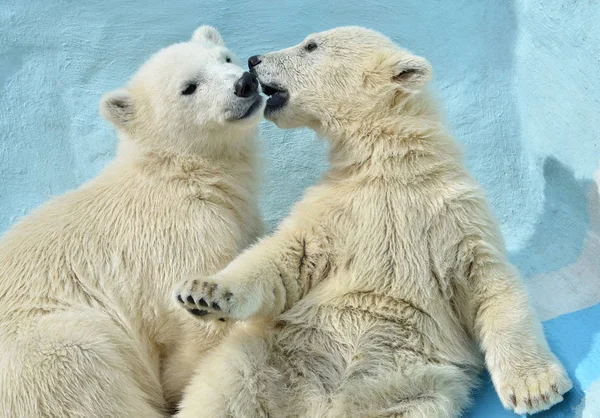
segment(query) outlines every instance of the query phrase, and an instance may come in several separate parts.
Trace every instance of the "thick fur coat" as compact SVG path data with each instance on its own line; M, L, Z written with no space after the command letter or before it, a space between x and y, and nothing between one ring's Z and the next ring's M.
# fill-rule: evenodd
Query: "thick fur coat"
M0 417L15 418L58 417L65 418L165 417L171 404L176 404L200 356L218 341L228 325L221 322L201 324L173 304L171 296L175 284L192 272L216 273L262 233L262 224L256 201L258 179L256 153L257 125L264 107L255 87L252 97L238 97L234 87L244 72L213 27L200 27L190 42L175 45L158 52L132 79L126 88L106 95L101 102L101 113L116 126L121 140L116 158L99 176L78 189L50 201L9 230L0 243Z
M205 310L204 320L226 317L249 320L229 335L221 347L203 360L181 406L180 418L216 417L330 417L458 417L466 407L480 367L486 364L503 405L520 413L533 413L559 402L572 385L561 364L550 351L517 272L508 262L504 245L481 188L465 169L454 141L448 136L434 105L424 88L432 72L428 62L399 48L380 34L361 28L340 28L311 35L300 45L250 59L250 64L270 98L264 114L282 128L307 126L329 141L329 168L318 185L309 190L275 232L245 252L215 276L193 278L180 284L177 291L185 308Z

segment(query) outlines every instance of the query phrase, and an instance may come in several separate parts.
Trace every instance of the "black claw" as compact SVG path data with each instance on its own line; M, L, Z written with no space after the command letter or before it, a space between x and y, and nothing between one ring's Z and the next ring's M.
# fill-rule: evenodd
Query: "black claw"
M188 311L195 316L203 316L208 314L208 312L204 310L196 309L192 309Z
M198 304L204 307L208 307L208 303L203 299L205 298L200 298L198 302Z
M187 301L191 304L195 304L195 301L191 295L190 294L187 298Z
M219 321L224 322L226 322L225 318L219 318Z
M510 400L515 407L517 404L516 396L513 394L510 395Z
M220 311L221 309L221 307L215 302L212 303L212 308L217 311Z
M184 300L182 299L181 295L177 295L177 300L182 304L184 304Z

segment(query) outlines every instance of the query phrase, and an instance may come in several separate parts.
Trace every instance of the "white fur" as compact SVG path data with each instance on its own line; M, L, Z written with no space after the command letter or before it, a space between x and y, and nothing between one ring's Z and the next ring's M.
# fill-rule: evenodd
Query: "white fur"
M117 127L121 142L116 159L98 177L73 192L52 200L17 224L0 242L0 417L30 418L41 417L113 418L118 417L163 417L179 399L199 356L217 343L227 327L226 323L204 324L191 320L169 298L174 285L191 272L215 273L261 234L262 224L256 202L257 186L256 136L262 108L245 120L230 120L249 106L249 100L234 96L234 84L244 71L225 47L214 29L201 27L192 41L167 47L149 60L124 88L103 97L100 112ZM198 80L197 92L183 97L182 90L190 80ZM227 63L225 57L230 56L235 63Z
M285 88L291 96L286 108L266 113L280 127L310 126L330 142L330 166L319 185L310 189L275 233L249 249L216 275L181 283L177 293L195 298L188 308L208 303L206 319L222 316L250 320L228 337L219 350L204 359L183 401L179 418L218 417L458 417L467 405L483 356L504 406L522 414L543 410L560 401L572 385L561 365L549 350L540 325L530 309L522 283L507 260L502 240L479 185L465 171L454 142L449 138L424 88L431 71L426 61L400 49L380 34L361 28L340 28L307 37L319 46L309 53L303 44L264 56L255 70L261 83Z

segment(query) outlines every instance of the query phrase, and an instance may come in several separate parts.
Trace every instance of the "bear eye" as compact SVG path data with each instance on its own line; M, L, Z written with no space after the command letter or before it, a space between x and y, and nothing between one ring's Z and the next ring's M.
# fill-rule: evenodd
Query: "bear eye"
M227 63L231 63L232 60L231 59L228 55L225 60Z
M306 44L305 49L306 51L311 52L318 48L316 42L312 41L310 41L310 42Z
M182 92L181 94L184 95L190 95L194 93L197 87L197 84L195 83L189 83Z

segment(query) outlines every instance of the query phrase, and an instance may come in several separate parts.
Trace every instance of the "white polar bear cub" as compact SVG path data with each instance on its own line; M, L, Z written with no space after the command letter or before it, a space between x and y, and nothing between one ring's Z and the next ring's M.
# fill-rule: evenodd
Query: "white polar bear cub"
M318 186L311 188L275 233L242 254L219 274L182 283L177 290L187 308L207 311L203 318L275 318L269 330L250 324L229 335L219 348L200 361L199 373L186 390L179 417L306 417L422 417L458 417L468 404L483 356L504 406L522 414L543 410L560 401L572 385L562 366L549 349L517 273L508 263L502 240L479 185L467 173L424 88L432 72L427 61L402 50L380 34L363 28L345 27L311 35L300 45L248 59L268 98L265 116L283 128L309 126L330 141L329 169Z
M171 403L177 403L200 355L217 342L227 323L205 324L187 320L187 315L173 303L170 294L182 276L199 269L207 274L216 273L263 231L256 200L258 176L257 151L257 125L262 116L265 101L259 94L256 78L241 68L215 29L201 26L189 42L173 45L157 53L141 68L124 89L105 95L100 105L101 114L115 125L121 139L116 159L99 176L77 190L52 200L10 230L0 243L0 417L68 417L165 417Z

